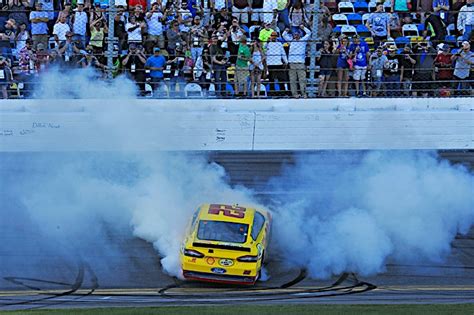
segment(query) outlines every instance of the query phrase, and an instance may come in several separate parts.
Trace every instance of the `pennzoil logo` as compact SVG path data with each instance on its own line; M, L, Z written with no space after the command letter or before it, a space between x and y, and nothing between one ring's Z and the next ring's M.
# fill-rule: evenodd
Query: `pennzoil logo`
M222 266L229 267L233 265L234 264L233 260L229 259L221 259L219 262L220 265Z

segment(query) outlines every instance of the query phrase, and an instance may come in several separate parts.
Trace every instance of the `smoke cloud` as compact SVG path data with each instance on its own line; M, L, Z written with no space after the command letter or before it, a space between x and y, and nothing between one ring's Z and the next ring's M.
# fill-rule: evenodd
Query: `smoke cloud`
M419 152L395 152L339 153L332 152L314 156L299 156L295 166L286 167L283 176L272 180L269 190L290 191L282 197L277 197L275 215L275 233L278 250L289 264L307 267L312 277L323 278L349 270L364 275L372 275L383 271L388 258L400 262L428 261L441 262L450 252L450 244L457 233L466 233L474 223L474 177L464 166L452 166L446 161L439 161L435 153Z

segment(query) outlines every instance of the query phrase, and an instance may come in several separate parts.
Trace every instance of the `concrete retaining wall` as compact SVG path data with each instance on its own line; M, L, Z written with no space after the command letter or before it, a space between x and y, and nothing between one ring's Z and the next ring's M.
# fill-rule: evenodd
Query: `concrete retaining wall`
M42 151L191 150L300 150L381 149L474 149L474 98L391 99L375 99L261 100L205 100L199 99L173 100L0 100L0 151Z

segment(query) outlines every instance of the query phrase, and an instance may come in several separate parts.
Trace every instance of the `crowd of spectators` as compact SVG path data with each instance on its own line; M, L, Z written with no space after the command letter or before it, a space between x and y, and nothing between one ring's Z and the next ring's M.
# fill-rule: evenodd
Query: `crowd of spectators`
M204 95L213 94L219 97L308 97L307 86L311 56L316 59L317 95L321 97L376 96L442 96L472 93L474 55L471 50L474 20L474 0L387 0L383 2L358 0L351 2L321 1L318 15L313 15L314 0L114 0L114 7L110 9L108 0L0 0L0 84L3 98L8 97L21 90L21 97L28 97L42 73L54 68L64 71L77 68L93 68L97 70L97 78L125 75L136 82L140 95L179 97L185 95L186 85L197 82ZM108 35L113 30L114 53L108 53ZM114 30L108 29L110 16L114 16ZM316 46L316 55L310 56L313 39ZM318 24L317 34L313 34L313 22ZM108 64L108 58L113 58L113 67Z

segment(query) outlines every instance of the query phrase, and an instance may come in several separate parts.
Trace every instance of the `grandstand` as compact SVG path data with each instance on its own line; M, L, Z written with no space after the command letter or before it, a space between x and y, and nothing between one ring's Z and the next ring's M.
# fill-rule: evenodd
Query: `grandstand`
M82 68L93 68L97 73L96 79L105 80L126 76L136 83L139 97L162 98L191 97L238 98L301 97L428 97L469 96L473 94L473 50L474 0L367 0L341 1L285 0L7 0L3 0L0 22L0 83L3 98L33 98L39 77L50 71L76 71Z

